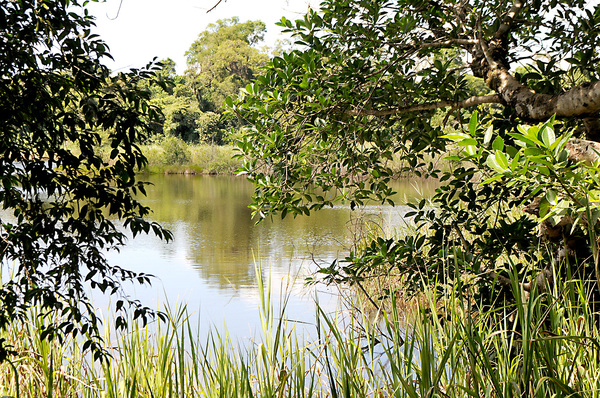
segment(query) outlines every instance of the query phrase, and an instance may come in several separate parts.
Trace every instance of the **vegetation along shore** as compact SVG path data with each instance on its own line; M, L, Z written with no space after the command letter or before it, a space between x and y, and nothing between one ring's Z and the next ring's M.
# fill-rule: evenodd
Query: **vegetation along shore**
M279 24L289 40L273 48L261 47L266 28L264 22L226 18L209 25L188 48L186 71L178 75L173 60L152 61L145 68L111 71L103 62L111 57L108 46L94 32L94 20L81 0L22 0L0 2L0 258L3 270L0 291L0 395L15 397L199 396L282 397L600 397L600 4L583 0L372 0L325 0L296 20L282 18ZM393 205L392 179L404 176L436 179L441 184L432 197L413 201L402 208L403 222L387 233L374 228L326 264L320 263L308 282L333 284L353 293L343 313L326 313L317 303L311 327L318 336L306 342L301 325L287 319L285 294L277 310L266 275L258 266L253 279L263 329L245 344L230 339L224 327L201 341L185 307L155 309L128 292L131 283L145 285L153 281L146 269L128 270L109 259L133 237L148 234L169 243L175 235L155 220L141 198L147 187L138 172L229 173L235 169L255 185L249 207L254 219L267 224L272 217L310 217L313 213L343 206L354 210L373 203ZM106 319L96 310L90 291L111 297L114 309Z

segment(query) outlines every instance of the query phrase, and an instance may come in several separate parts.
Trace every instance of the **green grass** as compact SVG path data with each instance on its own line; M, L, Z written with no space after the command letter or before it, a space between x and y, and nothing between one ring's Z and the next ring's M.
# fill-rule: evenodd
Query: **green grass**
M314 326L319 338L306 342L294 323L286 320L284 304L280 314L275 312L268 281L264 282L258 269L262 332L249 345L234 341L225 330L214 330L200 341L198 325L193 325L186 307L166 308L168 322L145 328L134 321L123 334L106 331L105 342L114 356L113 360L102 365L91 362L86 353L81 353L76 342L43 342L37 337L43 320L32 310L28 324L18 325L3 334L18 350L18 356L0 366L0 396L25 397L406 397L600 397L600 344L597 317L581 294L584 287L582 282L556 282L549 292L527 296L515 281L514 288L519 299L516 305L489 312L468 313L452 292L441 302L436 302L430 290L425 289L420 306L415 308L410 325L404 325L402 312L394 304L385 312L369 315L355 311L350 314L326 314L316 304Z
M180 140L172 139L168 139L158 144L153 144L141 146L143 152L148 159L148 165L145 171L155 174L214 174L229 175L233 174L241 165L240 161L232 158L235 152L233 146L227 145L221 146L206 144L188 144Z

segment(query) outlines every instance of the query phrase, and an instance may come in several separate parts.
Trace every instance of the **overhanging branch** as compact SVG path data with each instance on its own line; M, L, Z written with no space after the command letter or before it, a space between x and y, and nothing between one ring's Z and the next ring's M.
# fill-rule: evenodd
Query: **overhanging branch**
M419 104L391 109L379 110L370 110L366 109L356 110L350 110L345 113L354 116L386 116L395 115L419 111L431 110L445 108L449 107L453 109L461 109L479 105L497 103L502 104L503 102L500 96L496 94L492 95L480 96L471 97L462 101L443 101Z
M496 63L490 66L495 67L486 78L486 82L490 88L499 93L506 104L514 108L519 117L529 121L545 121L554 115L558 118L583 117L595 114L600 111L600 81L575 87L559 95L553 95L537 93L522 84L505 69Z

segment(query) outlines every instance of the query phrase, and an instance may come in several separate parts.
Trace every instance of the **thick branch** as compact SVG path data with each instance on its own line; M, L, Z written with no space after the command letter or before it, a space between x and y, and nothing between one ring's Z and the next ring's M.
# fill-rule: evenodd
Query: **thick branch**
M351 110L346 112L347 114L355 116L385 116L402 114L412 112L439 109L449 107L453 109L461 109L479 105L481 104L504 103L499 95L493 94L495 95L478 96L472 97L462 101L443 101L421 104L417 104L410 106L391 109L379 110Z
M504 68L492 69L487 77L486 83L501 96L505 103L514 108L519 117L531 121L544 121L555 115L559 118L591 115L600 111L600 81L576 87L562 94L557 95L539 94L521 84ZM492 68L499 63L493 63Z
M555 115L559 118L568 117L583 117L589 119L585 125L596 126L590 121L600 110L600 81L595 82L575 87L564 93L557 95L539 94L520 83L515 77L510 74L502 59L503 50L500 35L508 32L513 20L524 6L524 0L515 0L512 7L498 31L494 40L488 44L484 39L479 26L479 47L484 57L485 62L476 69L482 73L488 87L497 92L508 106L512 107L520 118L529 121L544 121Z
M569 153L569 160L570 160L576 163L582 162L590 164L599 159L600 157L600 143L596 142L579 139L572 138L566 143L565 148Z

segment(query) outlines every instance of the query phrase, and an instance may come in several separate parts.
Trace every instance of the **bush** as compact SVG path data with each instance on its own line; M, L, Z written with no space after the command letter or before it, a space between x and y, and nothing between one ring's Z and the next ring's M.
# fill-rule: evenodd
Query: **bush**
M178 138L174 137L167 137L162 141L161 146L163 150L163 163L166 165L180 165L189 162L190 158L190 153L188 145L182 140Z

